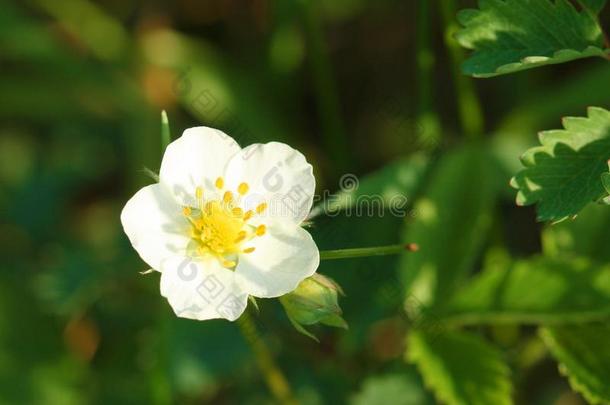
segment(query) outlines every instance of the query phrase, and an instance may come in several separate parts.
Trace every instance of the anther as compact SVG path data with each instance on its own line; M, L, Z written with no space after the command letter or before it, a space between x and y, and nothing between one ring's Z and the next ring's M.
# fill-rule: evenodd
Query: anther
M184 216L189 216L191 215L192 211L190 207L183 207L183 210L182 211Z
M243 253L253 253L251 252L255 251L255 247L249 247L251 248L247 248L243 250Z
M224 181L222 177L218 177L215 182L215 186L219 189L222 189L224 186Z
M248 221L253 215L253 211L252 210L248 210L244 215L243 219L244 221Z
M240 231L238 234L237 238L234 241L234 243L238 243L242 241L246 238L247 234L245 231Z
M243 182L240 184L239 185L237 190L240 195L245 195L248 191L249 190L249 186L247 183Z
M236 262L234 261L228 260L224 260L223 262L223 266L226 267L234 267L236 266Z
M200 187L196 187L195 193L198 201L202 199L203 195L203 189Z
M266 226L262 224L257 227L255 232L257 236L261 236L265 234L266 230Z
M235 208L233 208L232 211L233 215L237 217L242 217L243 215L243 210L241 208L237 207Z
M260 204L256 207L256 211L259 215L267 209L267 204L268 203L264 202Z
M232 201L233 199L233 193L230 191L226 191L223 196L223 201L226 203L228 203Z

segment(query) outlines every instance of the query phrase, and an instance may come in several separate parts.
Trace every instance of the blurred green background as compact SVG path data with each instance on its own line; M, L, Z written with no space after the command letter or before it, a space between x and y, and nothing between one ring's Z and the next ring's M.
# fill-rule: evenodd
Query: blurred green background
M430 164L416 170L417 188L410 179L397 181L393 190L415 200L430 177L429 165L464 141L464 117L478 118L468 101L456 93L456 82L475 87L486 122L472 125L485 133L483 148L493 159L497 195L491 203L496 216L478 251L501 244L515 258L541 251L540 230L532 208L516 208L508 180L520 167L518 156L536 141L537 130L558 127L561 115L583 115L587 105L609 106L610 69L595 59L476 82L459 76L445 42L447 25L439 2L386 0L278 1L268 0L236 1L0 0L0 245L3 267L0 277L0 404L174 403L265 404L273 401L237 326L223 320L200 322L177 319L159 292L158 274L139 275L145 268L122 231L118 216L125 202L137 189L151 182L144 169L158 170L160 159L160 110L167 109L174 138L189 126L206 125L223 129L243 145L279 139L301 150L314 165L320 191L337 191L343 173L355 173L364 187L368 174L415 153L425 153ZM323 263L319 271L338 280L348 295L340 301L351 330L315 329L320 345L294 331L276 300L262 300L257 324L302 403L405 404L435 403L412 366L403 362L405 324L398 314L403 295L395 286L400 269L397 257ZM578 404L583 400L572 392L527 328L507 327L480 330L504 347L515 374L517 403ZM416 211L405 219L388 215L365 218L338 216L318 218L312 231L319 246L326 249L395 243L420 214ZM390 184L383 170L366 183L379 193ZM459 194L468 183L447 185ZM446 206L452 216L459 217L458 207ZM473 6L475 2L463 1L457 7Z

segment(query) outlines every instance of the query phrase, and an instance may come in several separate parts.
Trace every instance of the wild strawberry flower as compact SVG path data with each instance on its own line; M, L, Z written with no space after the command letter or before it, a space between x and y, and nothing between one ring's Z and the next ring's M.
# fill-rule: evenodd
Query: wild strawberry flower
M300 226L312 208L315 183L312 167L300 152L283 143L254 144L242 149L234 139L220 131L205 126L186 129L180 138L169 144L164 154L157 183L142 188L126 204L121 214L123 228L133 246L143 260L153 269L161 272L160 290L178 316L198 320L221 318L236 321L246 308L248 296L264 298L278 297L293 291L301 281L314 274L319 264L320 255L311 235Z

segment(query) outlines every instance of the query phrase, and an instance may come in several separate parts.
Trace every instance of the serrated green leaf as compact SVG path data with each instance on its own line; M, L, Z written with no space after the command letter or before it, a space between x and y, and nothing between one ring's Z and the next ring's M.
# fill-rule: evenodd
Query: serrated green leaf
M451 405L503 405L512 403L511 396L512 386L509 376L509 368L504 362L499 351L476 335L465 332L445 332L441 334L429 334L416 331L409 335L407 359L417 365L427 387L433 390L439 401Z
M490 265L466 287L458 292L442 311L437 312L437 316L463 324L498 323L558 324L565 323L580 323L610 318L610 266L597 266L584 259L553 259L545 257L540 257L509 264L501 263Z
M456 34L457 41L463 46L474 51L470 57L463 65L463 73L477 77L489 77L518 71L544 65L555 64L592 56L605 56L603 34L594 16L585 11L578 12L568 0L479 0L479 9L462 10L458 15L458 20L465 27ZM599 8L599 1L588 1L593 8Z
M524 205L538 204L538 220L543 221L560 221L575 215L591 201L601 198L605 193L600 177L603 173L608 172L607 162L610 157L610 112L602 108L592 107L588 109L588 117L568 117L563 120L564 130L543 131L539 136L541 145L528 150L522 157L522 162L526 168L517 174L511 181L511 185L519 190L517 196L517 204Z
M497 167L483 148L478 145L470 145L446 155L440 162L422 197L417 202L414 209L415 219L406 223L402 240L419 244L420 249L416 254L402 255L400 268L408 293L413 295L425 306L433 305L448 298L454 287L468 272L472 271L491 224L495 200L498 194L497 184L501 182ZM468 185L464 187L464 179L468 179Z
M579 0L579 2L583 7L596 14L598 14L605 6L607 0Z
M566 375L573 389L581 393L590 404L606 403L610 402L610 339L610 325L591 325L576 327L564 327L542 328L541 334L552 355L559 363L559 367L562 374Z

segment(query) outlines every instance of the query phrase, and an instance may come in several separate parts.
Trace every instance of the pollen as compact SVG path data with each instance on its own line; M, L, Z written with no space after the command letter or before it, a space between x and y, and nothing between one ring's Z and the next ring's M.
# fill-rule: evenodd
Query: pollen
M239 194L243 196L244 195L249 191L249 186L247 183L243 182L240 185L239 183L238 190L237 188Z
M224 187L224 179L222 177L218 177L215 182L215 184L216 188L221 189L225 188Z

